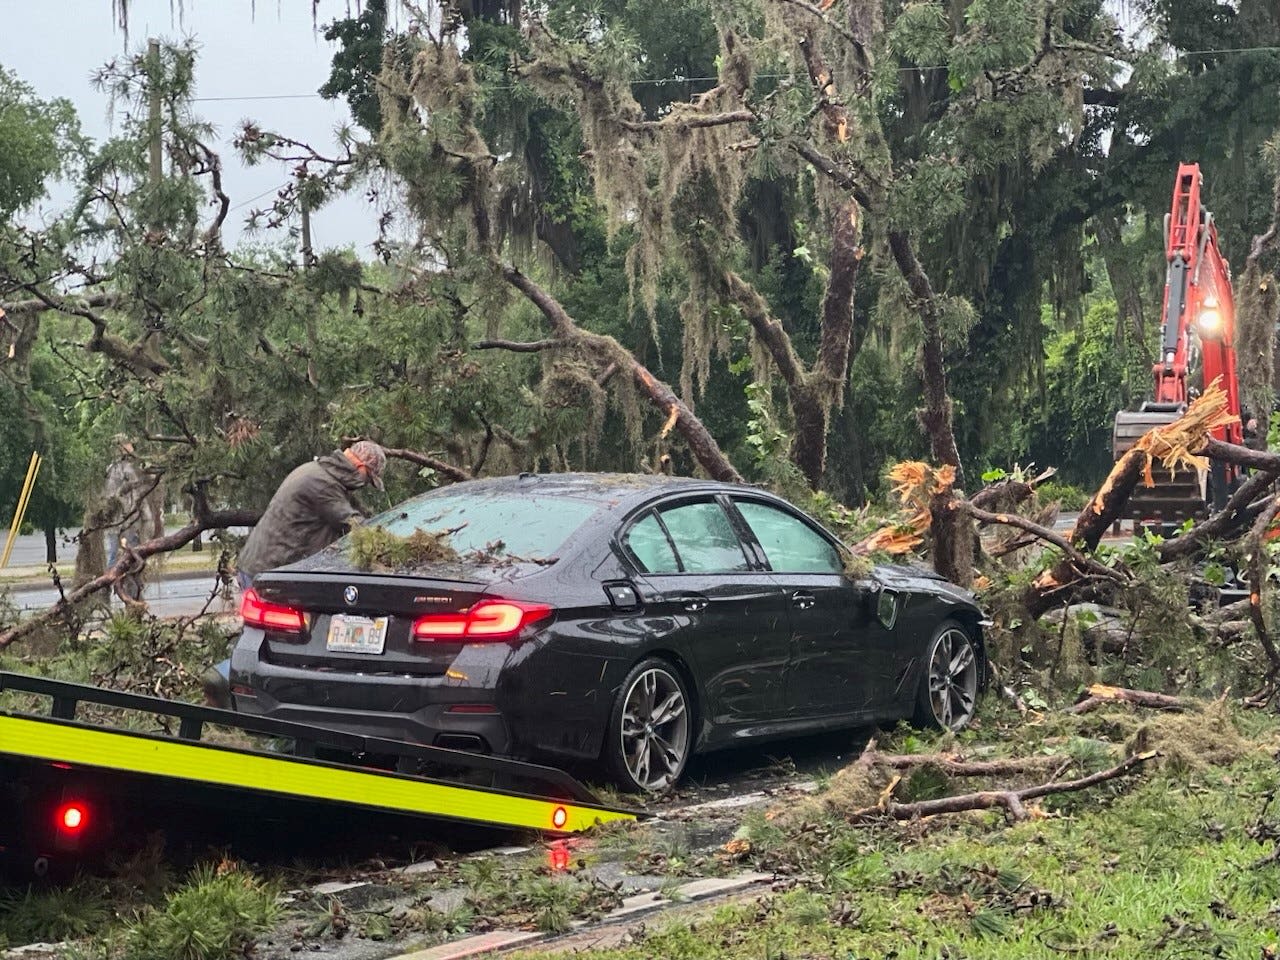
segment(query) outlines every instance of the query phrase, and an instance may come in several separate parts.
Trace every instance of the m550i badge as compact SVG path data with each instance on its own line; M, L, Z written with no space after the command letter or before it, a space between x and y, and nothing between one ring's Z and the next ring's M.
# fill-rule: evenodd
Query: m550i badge
M413 603L449 603L453 598L448 596L432 595L418 595L413 598Z

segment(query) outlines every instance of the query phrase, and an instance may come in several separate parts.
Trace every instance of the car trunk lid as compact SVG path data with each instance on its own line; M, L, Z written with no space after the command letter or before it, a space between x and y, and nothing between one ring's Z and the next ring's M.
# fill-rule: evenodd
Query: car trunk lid
M462 643L422 642L413 639L413 625L421 616L464 613L486 594L488 579L457 579L438 576L404 576L342 572L311 573L281 572L261 576L254 586L263 600L303 610L307 627L300 636L268 632L263 654L270 662L320 671L432 676L443 675L457 655Z

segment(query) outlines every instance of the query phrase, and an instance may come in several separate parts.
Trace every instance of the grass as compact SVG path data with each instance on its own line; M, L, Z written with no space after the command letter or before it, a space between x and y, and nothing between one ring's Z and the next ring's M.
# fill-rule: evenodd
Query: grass
M611 960L721 960L818 957L910 960L1098 956L1124 960L1157 957L1219 956L1255 960L1280 939L1280 863L1266 861L1280 842L1280 804L1271 804L1276 780L1274 759L1219 726L1218 738L1241 749L1233 758L1222 754L1197 765L1177 756L1146 775L1045 803L1029 821L1010 825L997 813L961 815L923 822L854 827L842 821L831 804L813 803L801 817L778 811L748 814L738 835L750 841L757 865L791 877L791 891L698 915L666 927L655 920L634 944L590 954ZM1075 737L1066 736L1058 723L1023 731L1018 748L1075 750L1089 769L1110 763L1105 746L1080 735L1086 724L1076 721ZM1250 734L1265 746L1273 745L1280 725L1274 715L1245 714ZM1112 723L1123 740L1141 716L1128 712L1093 718L1092 727ZM1187 724L1149 729L1147 735L1167 746L1187 734Z
M162 907L145 910L124 932L120 960L228 960L244 956L258 937L271 929L279 918L278 893L272 886L233 866L218 865L198 868L187 883L169 895Z
M82 879L67 887L38 890L32 888L0 894L0 946L7 942L16 945L37 942L55 942L84 937L98 931L110 917L106 892L102 885Z

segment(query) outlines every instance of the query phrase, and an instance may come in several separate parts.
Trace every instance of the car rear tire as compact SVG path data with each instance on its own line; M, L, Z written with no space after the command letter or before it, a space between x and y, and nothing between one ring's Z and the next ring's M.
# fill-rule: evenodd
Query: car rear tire
M959 731L968 725L976 712L980 677L979 651L969 632L955 620L945 620L937 628L927 648L924 672L920 682L914 719L917 726Z
M683 773L691 751L693 735L691 698L684 680L671 664L659 658L646 658L634 666L623 682L611 715L603 757L609 776L624 789L637 792L660 793L673 787Z

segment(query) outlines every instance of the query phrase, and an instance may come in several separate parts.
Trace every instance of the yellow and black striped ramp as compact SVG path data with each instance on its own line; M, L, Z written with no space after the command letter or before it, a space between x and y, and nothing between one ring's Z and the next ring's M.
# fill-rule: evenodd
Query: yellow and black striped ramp
M273 795L356 806L399 814L466 821L488 825L559 833L579 832L601 823L636 820L636 814L577 802L535 797L340 764L263 753L37 717L0 713L0 756L106 770Z

